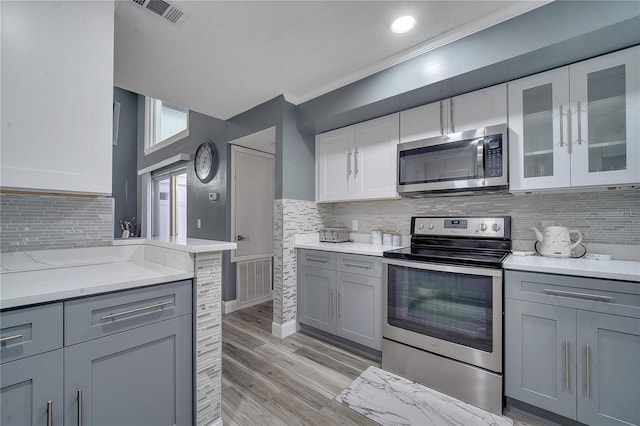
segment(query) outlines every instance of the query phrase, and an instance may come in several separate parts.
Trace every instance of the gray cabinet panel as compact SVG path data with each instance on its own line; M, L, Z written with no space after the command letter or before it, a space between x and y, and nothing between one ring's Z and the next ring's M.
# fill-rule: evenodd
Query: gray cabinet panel
M63 349L53 351L2 364L0 368L1 385L0 396L1 401L0 414L0 425L7 426L47 425L47 401L51 401L53 425L61 425L63 420L63 395L62 391L63 377Z
M142 326L159 321L191 313L192 309L192 291L191 280L106 294L68 301L64 303L65 333L65 346L101 337Z
M505 395L558 414L576 419L575 392L576 311L572 309L514 300L507 300L505 315Z
M638 366L640 359L640 319L578 311L578 401L578 421L589 424L626 425L640 425L640 370Z
M2 363L11 361L60 348L63 344L63 307L61 302L45 305L0 312L0 336L6 340L0 343L0 357Z
M382 350L381 319L381 309L382 283L380 278L342 272L338 272L337 279L338 296L337 301L338 310L337 327L337 335L377 350Z
M82 412L83 424L95 426L104 425L147 425L151 426L172 425L186 425L192 423L192 396L191 315L186 315L65 348L65 424L78 425L78 390L82 389Z
M338 254L337 259L337 270L341 271L381 278L382 274L382 264L380 258L369 256L342 254Z
M298 321L304 324L329 332L335 333L336 322L335 321L335 309L336 276L335 271L305 266L301 266L298 270Z

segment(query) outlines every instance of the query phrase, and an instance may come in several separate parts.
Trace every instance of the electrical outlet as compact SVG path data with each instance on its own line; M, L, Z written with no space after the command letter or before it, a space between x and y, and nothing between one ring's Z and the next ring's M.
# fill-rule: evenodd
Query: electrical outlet
M201 227L201 219L197 219L197 228L200 229Z
M352 231L358 231L359 227L359 221L355 219L353 220L352 221Z

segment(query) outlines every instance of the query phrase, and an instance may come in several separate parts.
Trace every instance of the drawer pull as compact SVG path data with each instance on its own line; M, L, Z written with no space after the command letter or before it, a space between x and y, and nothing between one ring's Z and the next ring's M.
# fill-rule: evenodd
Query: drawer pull
M345 261L343 263L344 266L357 268L366 269L372 269L373 264L358 263L354 263Z
M568 296L572 296L584 298L588 298L600 300L605 301L609 301L613 300L613 297L609 296L597 295L593 294L564 291L561 290L547 289L546 288L542 291L552 294Z
M328 263L328 259L326 258L321 258L309 256L307 256L306 259L308 261L314 262L321 263L325 264Z
M165 301L159 303L147 306L129 310L121 312L110 314L100 317L101 322L102 321L119 317L147 310L161 307L172 304L172 301Z
M24 336L21 334L16 334L18 335L9 336L0 338L0 343L3 343L12 340L21 338Z

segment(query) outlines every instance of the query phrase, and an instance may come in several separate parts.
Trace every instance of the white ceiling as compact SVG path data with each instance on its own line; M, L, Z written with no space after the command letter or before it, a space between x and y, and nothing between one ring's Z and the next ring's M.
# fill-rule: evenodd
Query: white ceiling
M119 0L115 14L115 54L114 81L116 86L169 101L220 119L227 119L282 94L292 103L298 104L391 66L418 54L523 13L549 1L226 1L171 1L186 14L176 25L162 19L130 0ZM410 13L417 19L416 27L407 34L394 34L389 29L392 19Z

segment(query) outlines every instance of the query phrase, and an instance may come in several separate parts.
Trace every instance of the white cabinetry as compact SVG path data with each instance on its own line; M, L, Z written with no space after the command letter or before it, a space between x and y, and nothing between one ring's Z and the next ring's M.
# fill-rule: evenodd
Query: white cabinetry
M9 189L100 194L111 194L114 36L114 6L112 1L93 2L1 2L2 27L1 34L2 67L1 187Z
M396 187L396 164L398 136L398 113L317 135L316 140L316 202L350 201L354 200L398 198Z
M480 128L507 122L507 88L505 83L495 86L450 98L400 112L400 142L402 143L432 137L443 136L447 134Z
M509 83L510 191L523 191L609 185L624 185L640 183L640 111L639 106L640 46L625 50L528 77Z

